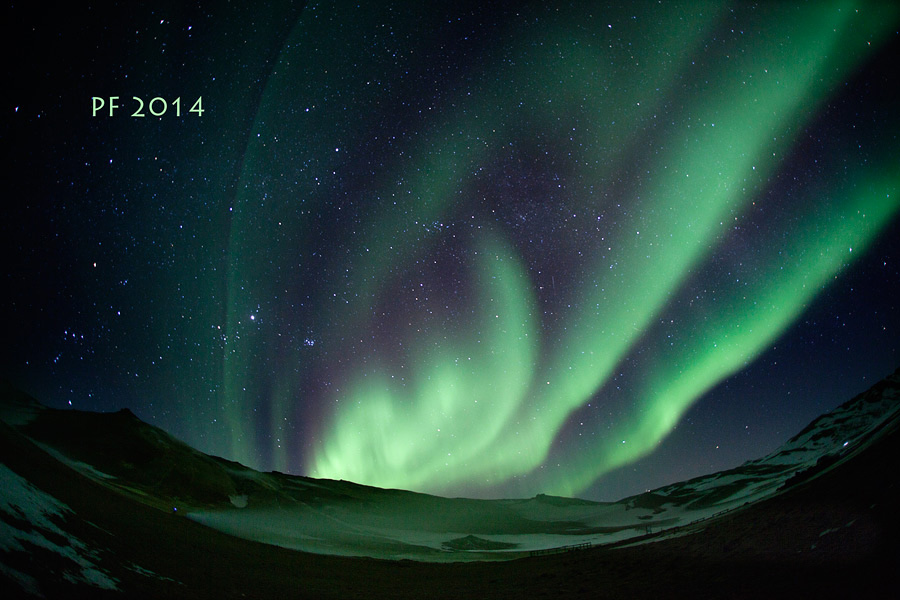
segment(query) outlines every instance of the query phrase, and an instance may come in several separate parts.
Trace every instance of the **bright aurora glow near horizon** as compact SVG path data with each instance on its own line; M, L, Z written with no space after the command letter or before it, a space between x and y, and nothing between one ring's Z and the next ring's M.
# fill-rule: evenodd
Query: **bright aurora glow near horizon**
M14 159L22 199L4 223L17 258L7 277L23 296L6 300L11 339L24 341L5 355L3 374L50 405L105 411L125 406L202 450L260 468L447 495L498 497L547 493L609 500L760 456L898 365L898 218L900 190L896 60L900 8L889 2L628 4L625 8L549 3L437 8L419 3L365 8L338 2L265 9L185 9L176 4L108 16L136 39L106 40L20 74L19 89L34 89L13 114L9 137L31 150ZM203 98L205 114L153 119L90 116L93 95ZM26 44L50 43L56 30L35 28ZM60 78L34 83L48 68Z

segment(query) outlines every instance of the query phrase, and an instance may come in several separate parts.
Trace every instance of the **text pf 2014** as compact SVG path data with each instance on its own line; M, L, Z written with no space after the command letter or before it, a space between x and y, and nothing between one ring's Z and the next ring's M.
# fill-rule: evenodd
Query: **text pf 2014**
M156 96L147 102L137 96L133 96L134 109L130 116L135 118L150 117L161 117L167 114L181 117L183 108L187 103L183 104L180 96L171 101ZM92 117L104 116L109 117L116 116L119 109L123 108L119 96L101 97L93 96L92 101ZM201 96L196 99L188 110L186 114L201 117L204 111Z

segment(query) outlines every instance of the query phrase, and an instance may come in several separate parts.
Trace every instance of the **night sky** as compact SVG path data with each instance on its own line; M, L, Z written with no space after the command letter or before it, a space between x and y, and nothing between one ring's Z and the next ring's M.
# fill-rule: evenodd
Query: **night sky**
M895 2L645 3L610 9L599 3L284 3L262 8L245 3L164 3L4 9L8 66L1 137L7 154L2 226L5 261L3 375L51 407L110 411L124 407L198 448L257 468L449 495L523 498L540 492L608 500L739 464L772 451L814 418L867 388L900 365L900 113L897 109L900 8Z

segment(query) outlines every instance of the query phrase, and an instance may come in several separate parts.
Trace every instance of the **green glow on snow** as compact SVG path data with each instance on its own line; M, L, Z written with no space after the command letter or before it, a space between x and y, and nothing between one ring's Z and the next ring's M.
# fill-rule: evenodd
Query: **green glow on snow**
M343 380L303 467L311 475L376 485L436 492L460 486L487 488L540 468L568 418L597 394L690 276L727 240L730 225L761 192L821 103L858 66L867 43L873 51L890 31L896 10L849 2L803 8L768 9L756 17L755 38L724 50L725 57L708 58L699 50L725 11L719 4L693 11L665 10L649 21L660 44L610 50L578 27L578 15L547 24L539 40L510 31L509 54L520 59L520 66L486 63L484 73L475 73L477 95L451 97L422 124L415 140L404 142L405 156L370 176L372 212L353 234L346 265L347 301L327 305L331 288L309 290L337 323L334 339L350 338L371 324L370 306L390 295L397 271L417 265L442 238L442 228L430 226L450 218L475 187L480 169L536 131L572 141L563 162L586 182L570 193L574 211L598 212L615 208L611 199L588 193L588 188L603 190L619 170L628 170L641 181L621 202L629 208L603 241L609 251L589 258L562 321L563 336L543 340L532 275L512 241L488 226L471 243L478 257L463 269L471 287L473 311L447 328L409 326L404 340L405 376L384 356L342 368ZM290 287L285 260L309 261L316 208L332 201L317 178L302 179L290 198L270 199L257 176L279 160L272 132L300 130L320 178L342 168L340 142L316 120L278 110L292 86L316 77L329 90L329 72L361 72L372 80L398 78L397 72L363 56L345 56L346 42L371 19L359 13L338 37L324 25L301 19L266 88L257 120L260 136L250 138L232 223L229 275L228 341L222 367L233 458L248 462L264 445L276 469L287 470L293 460L282 424L291 418L303 386L305 362L295 343L273 344L258 304ZM661 351L632 416L556 473L534 475L547 492L577 494L603 474L652 452L702 394L755 359L801 315L818 293L896 217L899 182L890 168L853 174L858 188L841 189L843 199L827 212L798 215L801 226L786 249L760 238L759 275L749 285L724 287L715 311L698 318L690 343ZM336 137L360 139L356 124L379 97L373 86L358 85L351 102L313 107L330 124L340 110L349 126ZM302 68L292 67L308 39L324 40ZM261 418L277 443L255 438ZM262 394L268 402L264 416L255 413ZM659 152L640 155L648 139ZM622 164L637 155L641 164ZM273 221L286 229L270 231Z

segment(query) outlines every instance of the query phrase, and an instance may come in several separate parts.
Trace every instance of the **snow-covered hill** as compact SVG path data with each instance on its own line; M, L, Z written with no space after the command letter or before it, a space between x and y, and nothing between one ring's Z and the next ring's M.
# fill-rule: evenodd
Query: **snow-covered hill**
M158 429L144 423L128 411L104 414L49 410L7 389L3 421L28 437L47 453L92 481L135 500L241 538L314 553L432 561L507 559L567 548L653 541L679 532L676 528L705 520L774 495L816 477L858 453L897 424L900 413L900 369L874 387L818 419L770 455L732 469L678 483L609 504L540 495L529 499L501 500L450 499L398 490L386 490L344 482L257 472L235 463L200 453Z
M764 498L823 473L873 443L900 420L900 368L871 388L831 411L822 415L768 456L749 461L736 468L677 483L625 500L629 505L637 507L652 507L660 517L666 516L680 524L699 520Z

